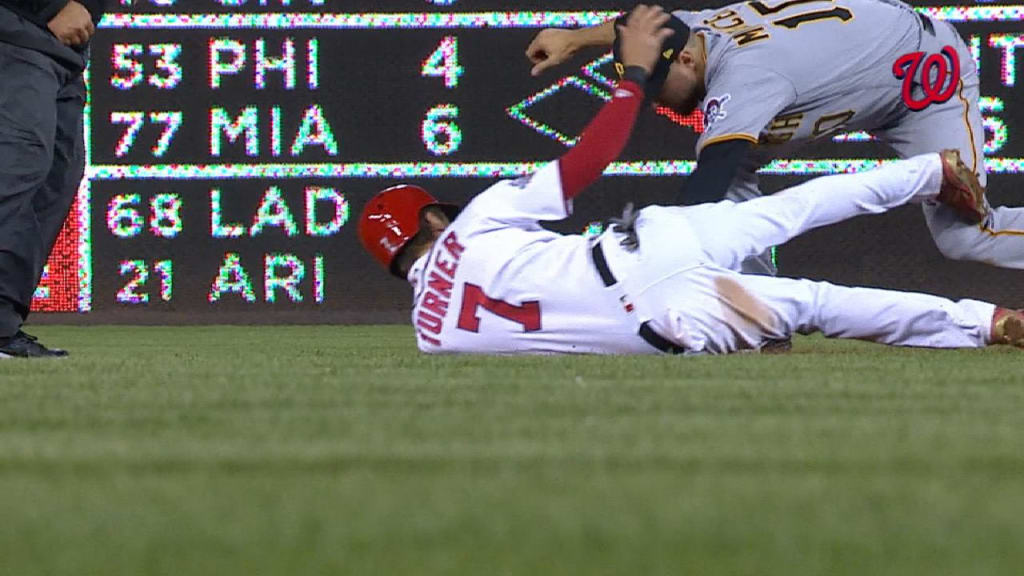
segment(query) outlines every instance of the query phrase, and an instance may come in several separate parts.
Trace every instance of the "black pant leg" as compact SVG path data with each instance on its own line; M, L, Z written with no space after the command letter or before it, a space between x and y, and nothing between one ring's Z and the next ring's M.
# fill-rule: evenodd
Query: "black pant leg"
M56 126L53 159L50 171L43 185L33 197L33 207L42 237L44 254L49 256L76 196L84 174L85 162L85 148L83 128L83 117L85 98L84 80L80 74L74 74L58 93L56 107ZM34 286L38 285L45 263L45 259L35 272Z
M39 52L0 42L0 68L3 72L0 82L0 337L9 336L16 332L27 315L38 277L47 255L46 246L33 204L35 195L42 189L52 168L57 119L57 96L66 77L52 59Z

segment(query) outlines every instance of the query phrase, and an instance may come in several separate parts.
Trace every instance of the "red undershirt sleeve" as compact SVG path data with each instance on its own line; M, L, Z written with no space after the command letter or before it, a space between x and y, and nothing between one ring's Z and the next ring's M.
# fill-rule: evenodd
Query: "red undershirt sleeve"
M629 139L640 107L644 100L643 90L638 84L623 80L614 91L612 100L606 103L598 114L585 128L576 146L559 159L559 170L563 194L567 201L573 198L599 178L607 166L619 156Z

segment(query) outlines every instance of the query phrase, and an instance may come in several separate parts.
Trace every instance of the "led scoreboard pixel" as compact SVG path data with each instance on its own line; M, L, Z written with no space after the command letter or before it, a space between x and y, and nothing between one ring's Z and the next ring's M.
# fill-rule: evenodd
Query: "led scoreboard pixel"
M610 55L590 53L541 78L532 78L523 51L536 31L547 26L593 26L619 13L629 2L400 0L384 3L341 0L120 0L103 20L92 43L87 114L88 175L48 265L34 303L37 310L93 312L133 319L184 316L205 319L367 320L400 318L407 308L407 288L389 279L360 251L353 224L364 202L378 189L403 181L418 182L449 200L465 200L497 178L525 174L571 147L588 119L611 94ZM1024 5L969 4L920 6L930 16L956 22L980 65L990 187L995 202L1024 205L1023 118L1014 111L1019 102L1017 50L1024 49ZM562 230L599 229L591 224L615 212L625 200L666 202L693 165L693 145L702 125L699 113L685 117L660 109L641 118L637 136L598 187ZM764 169L766 181L869 168L889 154L865 134L842 134L827 142L806 147L801 158L775 162Z

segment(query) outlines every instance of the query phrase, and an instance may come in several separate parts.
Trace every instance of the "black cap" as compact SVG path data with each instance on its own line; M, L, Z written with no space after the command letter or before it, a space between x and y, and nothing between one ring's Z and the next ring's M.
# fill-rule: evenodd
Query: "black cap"
M686 45L691 29L679 18L672 15L664 27L671 29L675 32L664 40L661 53L657 62L645 85L645 97L650 100L658 96L667 77L671 64ZM613 46L613 52L616 70L621 80L625 70L621 56L618 26L627 24L628 12L615 20L615 40Z

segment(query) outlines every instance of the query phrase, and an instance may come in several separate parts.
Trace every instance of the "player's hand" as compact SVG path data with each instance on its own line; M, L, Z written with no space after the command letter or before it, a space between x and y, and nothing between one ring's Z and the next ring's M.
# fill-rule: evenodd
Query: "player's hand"
M538 33L526 50L526 55L534 65L531 71L531 76L539 76L543 71L563 63L573 55L577 49L574 40L574 30L549 28Z
M672 29L663 27L672 17L659 6L650 6L639 3L630 14L625 25L617 25L622 63L625 67L638 66L651 73L659 57L664 40L675 33Z
M81 4L75 0L71 0L46 24L53 35L65 45L74 46L86 44L95 31L91 13Z

